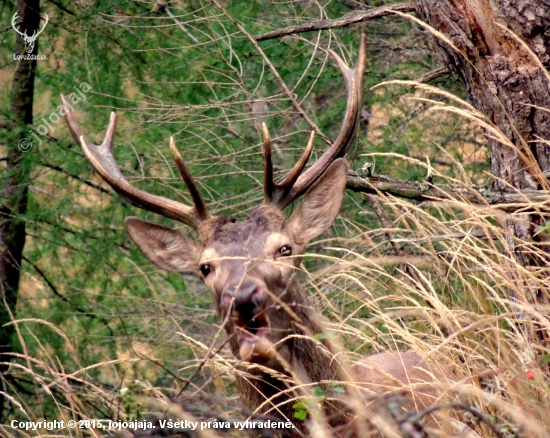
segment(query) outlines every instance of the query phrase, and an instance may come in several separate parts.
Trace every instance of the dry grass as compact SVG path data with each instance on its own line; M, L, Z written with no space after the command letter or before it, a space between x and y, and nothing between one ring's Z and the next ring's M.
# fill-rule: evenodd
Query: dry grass
M493 207L443 200L419 204L380 194L375 198L392 227L365 227L381 220L361 197L354 197L342 214L340 237L319 241L311 251L323 249L323 255L310 255L323 261L303 275L316 307L325 317L327 329L352 360L373 352L411 349L435 363L444 364L456 377L457 383L441 382L450 393L465 397L470 401L454 409L459 420L474 419L479 436L540 437L550 436L549 344L550 330L548 301L550 292L547 243L518 241L510 231L512 222L530 220L530 215L547 216L547 206L524 203L511 215ZM74 346L78 340L67 338L59 327L42 320L19 320L15 322L24 351L12 365L13 375L34 385L39 405L50 406L53 411L39 412L24 404L25 397L8 396L19 417L34 421L57 419L66 422L105 418L123 420L170 418L182 421L242 420L255 415L239 405L233 386L236 361L224 347L222 330L214 325L209 333L197 335L189 325L181 325L177 312L166 312L148 271L137 266L131 274L150 284L155 300L146 303L157 316L158 337L144 341L127 340L109 359L91 366L81 366ZM445 111L461 117L506 145L515 147L472 106L443 91L425 85L395 81L384 86L405 85L417 88L413 98L431 107L433 112ZM410 432L414 414L396 422L387 398L378 401L379 409L364 411L361 398L349 401L361 421L368 425L361 436L422 436ZM47 325L65 345L73 364L63 366L35 336L38 353L28 354L25 344L37 324ZM29 436L101 436L107 432L85 425L84 430L70 429L28 431ZM458 161L446 154L457 174L452 178L436 171L435 178L469 188L472 178ZM185 352L175 374L162 358L158 345ZM321 417L310 385L303 385L312 418ZM178 310L197 323L204 323L205 313L189 308ZM8 424L0 426L3 437L28 436ZM183 436L221 436L214 428ZM316 436L331 436L320 421ZM521 254L539 263L525 266ZM409 161L410 157L392 156L394 162ZM244 432L232 430L229 436L241 436ZM442 409L451 402L446 398L441 399ZM532 157L523 157L527 164L533 166ZM117 433L132 436L126 430Z
M512 220L528 220L528 213L544 214L538 205L525 204L516 214L506 214L495 208L442 200L419 205L380 194L376 200L391 223L391 228L365 229L362 218L377 219L368 207L344 221L344 236L318 242L330 255L314 256L325 259L324 267L308 273L308 284L317 308L324 313L330 331L352 358L376 351L412 349L433 362L443 364L454 373L458 382L447 387L449 391L466 397L479 414L455 408L459 419L479 417L476 428L480 436L512 436L541 437L550 434L550 393L548 382L548 307L538 303L539 296L549 296L550 284L547 265L525 266L510 252L510 245L519 246L535 260L547 260L546 246L532 242L520 242L508 231L507 224ZM176 319L169 318L165 327L171 326L177 348L188 350L195 359L181 362L180 375L191 375L189 381L173 375L173 386L156 385L152 381L128 378L121 370L136 364L142 376L153 375L164 366L155 356L153 347L136 343L123 357L81 368L75 353L73 369L65 369L44 347L38 356L23 355L13 371L22 379L33 381L40 398L53 400L58 408L54 418L62 421L92 419L102 412L106 418L130 420L158 415L192 421L207 421L212 418L237 420L246 418L250 413L241 408L232 394L231 382L236 362L225 349L219 329L203 340L194 339L187 327L177 327ZM374 436L382 430L386 436L407 436L404 431L412 418L400 421L401 430L394 430L386 409L363 411L356 412L378 432L365 432L364 436ZM472 120L482 120L482 116L469 106L453 107L435 102L437 108L455 112ZM19 320L15 325L32 333L33 324L47 324L71 348L72 342L56 327L43 321ZM35 421L41 420L18 400L12 398L13 407ZM453 162L463 178L451 179L438 173L436 177L467 186L468 181L458 162ZM3 433L7 436L19 436L19 432L4 424ZM215 429L200 431L196 436L218 436ZM102 377L94 380L89 378L92 367L99 370ZM472 237L473 230L482 231L485 237ZM64 429L58 433L76 435L77 431ZM506 141L492 126L492 135ZM88 428L87 433L100 434L100 430ZM430 87L422 87L429 93L438 92ZM39 434L46 437L49 433L42 428ZM312 394L310 384L303 394ZM358 407L362 401L355 400L351 405ZM442 398L441 406L448 404L448 399ZM396 256L396 244L402 253ZM236 437L244 432L232 431Z

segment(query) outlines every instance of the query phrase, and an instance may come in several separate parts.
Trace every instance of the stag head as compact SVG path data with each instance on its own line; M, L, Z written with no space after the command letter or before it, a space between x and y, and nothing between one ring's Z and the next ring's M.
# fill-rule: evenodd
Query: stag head
M277 363L276 352L288 361L288 355L284 350L284 342L277 350L272 347L295 330L291 315L298 315L295 322L302 321L303 307L309 308L309 303L303 301L295 275L305 248L309 241L327 229L332 223L339 211L343 196L347 174L347 163L341 158L333 162L323 174L306 193L301 203L286 221L281 209L273 204L267 203L258 207L243 221L224 216L209 219L202 222L199 227L200 242L196 242L172 229L131 217L125 220L126 227L133 241L156 266L169 271L196 273L205 283L211 292L219 314L225 324L225 331L231 336L230 344L236 357L275 368Z
M230 338L230 345L235 356L246 361L278 369L292 357L289 344L283 340L309 318L310 308L306 295L301 292L296 273L307 244L331 225L340 210L347 177L347 165L344 158L356 131L362 95L363 76L366 57L365 40L362 36L357 66L351 70L336 53L329 51L344 76L347 90L347 109L341 132L335 141L312 166L302 173L312 152L314 137L313 133L302 157L282 183L274 183L269 132L264 123L264 203L252 211L246 219L239 221L227 216L211 216L172 138L169 145L179 171L193 199L193 207L139 190L128 183L120 171L113 157L112 150L117 117L113 113L102 145L93 145L84 136L76 123L70 110L66 108L66 119L74 139L78 142L97 173L126 200L136 206L182 222L198 230L199 240L195 241L173 229L133 217L126 218L125 223L129 235L149 260L162 269L170 271L195 273L206 285L211 292L220 317ZM287 220L283 209L303 194L303 199ZM62 96L63 104L67 106L66 99Z
M16 26L18 19L18 13L16 12L12 18L12 26L15 31L21 36L23 40L26 44L26 50L28 54L32 53L34 49L35 41L46 26L48 24L49 18L47 14L42 14L42 19L44 20L44 24L40 30L34 30L32 35L28 36L26 32L21 32L19 29L19 25Z

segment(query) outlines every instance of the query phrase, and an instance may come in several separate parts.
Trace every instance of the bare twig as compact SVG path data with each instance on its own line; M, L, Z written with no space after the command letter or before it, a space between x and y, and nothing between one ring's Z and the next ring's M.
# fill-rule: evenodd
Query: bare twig
M497 437L502 438L507 436L485 416L474 407L458 402L452 402L439 404L435 404L412 416L408 416L407 420L414 424L419 424L423 418L438 410L451 408L468 412L479 421L485 424ZM468 426L464 425L466 431Z
M168 7L169 6L163 5L162 6L167 14L182 31L183 32L196 44L200 41L193 35L190 32L172 13Z
M435 70L429 72L417 79L416 82L423 83L427 83L438 78L450 73L450 72L446 67L442 67Z
M415 11L415 4L412 2L407 2L380 7L371 9L367 11L354 11L336 19L329 19L317 20L302 24L288 27L269 32L252 37L257 41L262 41L299 33L322 30L331 29L348 26L354 24L389 15L396 11L403 12L411 12Z
M385 233L387 238L391 244L395 252L398 257L402 257L405 255L401 247L395 240L394 233L390 230L394 227L391 221L382 209L379 204L377 200L373 195L368 194L364 196L373 209L375 213L378 217L382 226L386 230Z
M67 171L59 166L44 162L39 163L43 166L64 174L79 181L84 184L97 190L108 195L113 196L113 193L106 189L79 176L71 173Z
M327 145L331 146L332 144L329 138L325 135L323 133L303 109L293 94L288 88L286 84L279 74L275 67L257 43L252 35L246 31L244 27L215 0L207 0L216 7L229 19L236 25L239 30L249 41L262 58L283 89L286 96L292 102L293 106L304 120Z
M111 336L114 338L115 335L110 327L108 320L84 309L76 305L61 293L60 293L56 287L49 279L46 275L37 265L30 261L26 256L21 257L29 264L46 283L52 292L58 297L78 312L92 319L99 320L109 331Z

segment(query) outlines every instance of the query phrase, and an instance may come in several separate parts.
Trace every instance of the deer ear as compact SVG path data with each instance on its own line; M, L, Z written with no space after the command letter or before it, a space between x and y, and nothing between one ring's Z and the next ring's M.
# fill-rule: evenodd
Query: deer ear
M297 244L305 248L309 241L323 232L330 227L339 212L343 198L347 175L347 164L345 159L341 158L334 161L325 172L306 193L302 201L285 223L284 229L292 234Z
M125 226L131 238L147 258L153 263L160 268L168 271L181 272L196 272L199 258L202 251L202 245L182 235L173 229L159 225L133 217L127 217L125 220Z

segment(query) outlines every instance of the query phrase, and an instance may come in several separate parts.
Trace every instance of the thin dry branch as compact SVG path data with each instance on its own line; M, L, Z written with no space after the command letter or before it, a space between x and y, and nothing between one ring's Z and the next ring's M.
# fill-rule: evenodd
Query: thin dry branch
M157 5L158 5L165 10L167 14L182 31L183 32L194 42L192 43L198 44L199 40L193 35L191 33L184 25L183 23L176 18L168 7L168 6L157 3Z
M59 166L44 162L41 162L40 165L64 174L82 183L103 193L108 195L113 196L113 192L110 191L100 186L85 179L78 175L71 173Z
M246 29L230 14L227 11L222 5L215 0L210 0L208 1L221 11L228 19L232 21L239 30L249 41L254 47L261 57L284 91L284 92L295 108L307 124L314 130L316 135L320 137L329 147L333 144L328 137L321 132L321 131L313 121L303 109L280 75L275 67L257 43L252 35L246 31Z
M360 177L354 171L349 171L346 188L355 192L374 194L382 193L393 196L419 201L452 200L478 205L490 205L492 208L507 212L511 212L526 208L529 203L542 203L550 200L550 191L534 190L512 191L498 191L482 186L474 186L468 187L464 185L422 183L392 178L385 176Z
M416 82L423 83L428 83L431 81L450 73L450 72L446 67L442 67L435 70L429 72L417 79Z
M302 24L288 27L269 32L259 35L254 36L255 41L262 41L299 33L322 30L331 29L348 26L354 24L389 15L396 11L403 12L415 12L415 3L410 2L380 7L371 9L367 11L354 11L336 19L329 19L317 20Z

